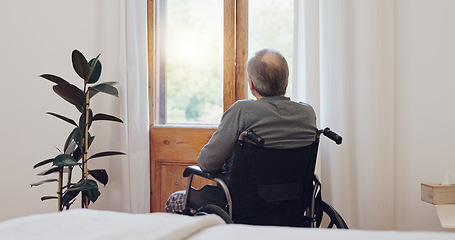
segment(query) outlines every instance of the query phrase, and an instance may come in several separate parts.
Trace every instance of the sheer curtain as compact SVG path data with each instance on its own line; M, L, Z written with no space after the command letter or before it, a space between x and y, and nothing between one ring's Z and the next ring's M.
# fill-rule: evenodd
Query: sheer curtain
M124 123L123 130L121 134L121 148L126 150L127 157L127 161L123 161L121 170L125 176L122 183L124 190L123 195L118 199L122 199L120 210L129 212L138 213L150 212L150 189L149 144L149 116L147 53L147 5L146 1L134 0L135 1L120 0L120 38L119 61L121 79L120 83L122 87L120 95L123 95L120 112L123 117Z
M329 126L343 136L344 142L340 147L325 139L321 140L321 145L319 162L323 187L323 198L327 200L341 213L350 227L365 229L393 229L394 193L394 22L394 5L392 0L319 0L299 0L297 23L298 38L296 42L299 72L297 76L298 87L297 98L312 104L319 116L321 127Z

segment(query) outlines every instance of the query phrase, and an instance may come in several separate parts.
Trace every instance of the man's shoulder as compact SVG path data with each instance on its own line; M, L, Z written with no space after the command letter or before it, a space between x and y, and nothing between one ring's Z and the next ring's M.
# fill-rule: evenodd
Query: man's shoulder
M233 104L231 105L231 109L232 107L236 108L240 108L244 107L253 106L259 107L261 105L267 105L271 102L276 102L274 101L265 101L249 99L243 99L237 101ZM313 107L309 104L304 102L299 102L293 101L288 98L282 100L286 100L284 101L280 101L278 102L283 103L286 105L294 105L300 107L308 108L312 108Z
M249 99L240 99L242 100L238 100L233 104L245 104L257 102L257 100Z
M241 114L243 114L241 113L247 111L252 108L253 108L254 102L257 100L247 99L243 99L235 102L224 112L223 117L234 116Z
M247 106L251 106L255 104L256 101L257 103L257 100L249 99L241 99L243 100L238 100L231 105L231 108L242 108Z
M312 108L313 107L309 104L304 102L293 102L303 106L308 108Z

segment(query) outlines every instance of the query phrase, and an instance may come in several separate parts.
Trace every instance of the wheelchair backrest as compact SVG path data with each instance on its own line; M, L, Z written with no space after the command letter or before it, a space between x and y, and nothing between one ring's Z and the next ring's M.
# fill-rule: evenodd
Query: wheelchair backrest
M313 180L318 144L318 140L309 146L293 149L272 149L259 147L239 140L235 148L235 153L229 185L230 190L233 203L233 221L237 223L263 225L305 226L304 213L310 203L313 187Z

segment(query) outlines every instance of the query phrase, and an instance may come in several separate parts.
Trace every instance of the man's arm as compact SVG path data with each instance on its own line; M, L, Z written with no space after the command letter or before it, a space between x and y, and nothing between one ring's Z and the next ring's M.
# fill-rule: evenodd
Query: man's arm
M203 147L199 155L198 160L198 164L201 169L205 172L217 172L221 170L224 164L231 156L241 128L243 124L241 124L240 119L241 118L240 109L234 104L224 113L220 123L216 131L212 136L208 143Z

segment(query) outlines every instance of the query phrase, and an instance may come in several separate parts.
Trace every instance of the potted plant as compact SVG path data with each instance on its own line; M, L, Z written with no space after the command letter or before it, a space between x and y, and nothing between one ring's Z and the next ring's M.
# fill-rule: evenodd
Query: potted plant
M63 147L58 155L52 158L47 159L36 164L34 168L51 165L53 166L37 175L47 176L53 173L58 173L58 178L47 179L30 185L33 187L50 182L58 182L57 196L45 196L41 198L42 201L50 199L58 199L58 210L68 209L74 202L78 193L82 194L81 206L86 209L90 202L95 202L98 198L100 194L97 181L105 185L108 183L108 175L105 169L89 169L87 162L90 160L102 157L117 155L124 155L124 152L112 151L106 151L93 154L89 156L88 151L95 137L91 135L89 131L93 122L98 121L111 121L123 123L122 120L114 116L102 113L94 114L90 106L90 100L99 93L103 93L118 97L118 91L114 86L117 82L110 82L98 83L101 74L102 66L99 60L100 55L88 61L81 52L75 49L72 53L72 61L73 67L77 74L83 81L83 88L81 89L58 76L50 74L42 74L41 77L55 83L53 87L54 92L71 104L79 111L80 115L77 121L56 113L50 112L46 113L74 126L67 138ZM77 182L73 182L73 169L81 169L81 177Z

